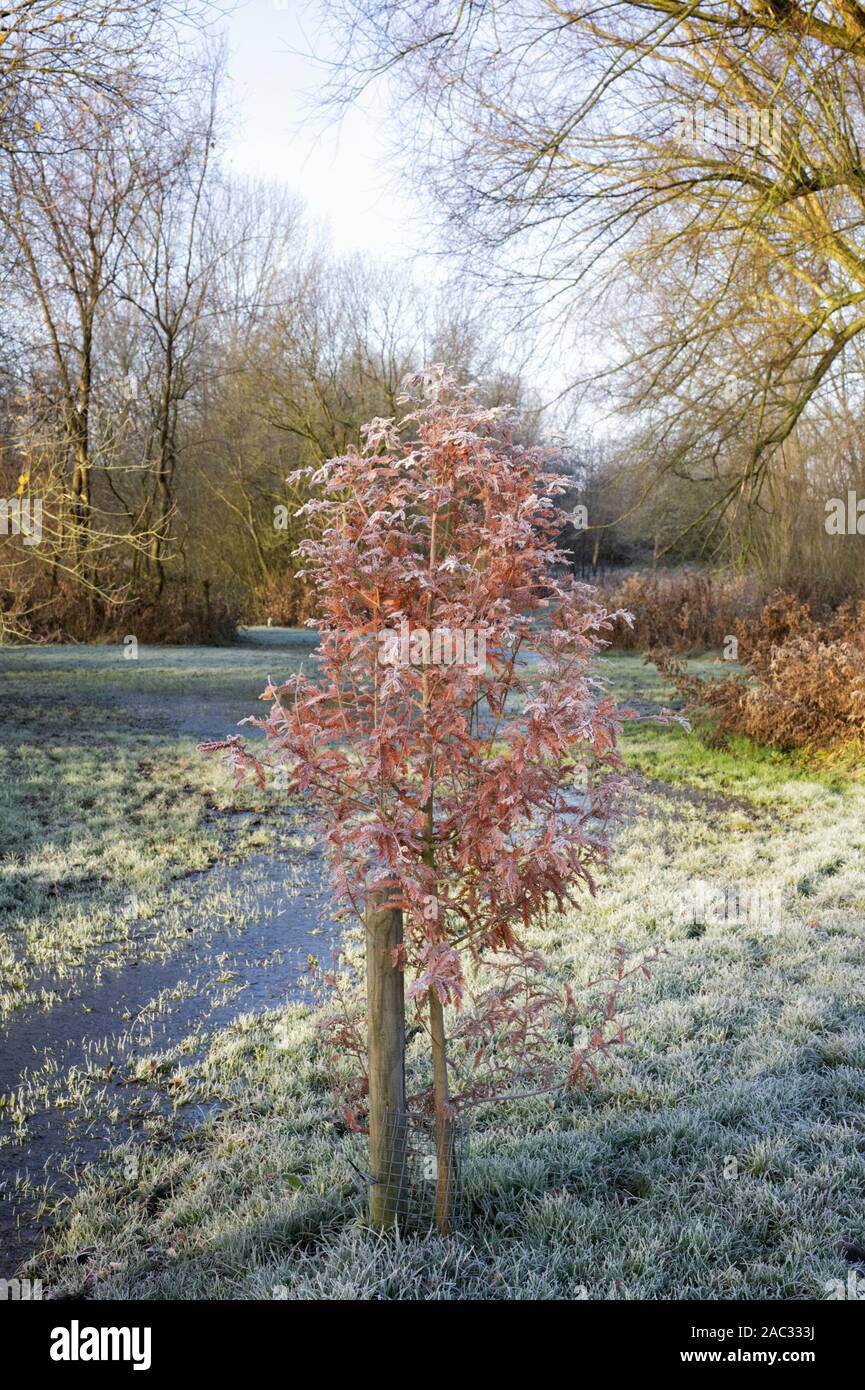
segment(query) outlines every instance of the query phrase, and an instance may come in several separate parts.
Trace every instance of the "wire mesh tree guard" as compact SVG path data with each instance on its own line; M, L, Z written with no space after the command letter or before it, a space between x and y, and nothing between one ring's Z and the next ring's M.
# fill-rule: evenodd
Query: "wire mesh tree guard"
M352 1163L366 1205L374 1186L382 1189L379 1208L385 1229L395 1225L401 1231L423 1232L435 1228L439 1157L433 1116L388 1112L384 1119L385 1142L382 1146L382 1160L376 1165L371 1158L368 1144L358 1135L357 1163ZM448 1128L447 1185L452 1228L464 1223L467 1213L465 1178L469 1152L468 1129L463 1118L455 1117Z

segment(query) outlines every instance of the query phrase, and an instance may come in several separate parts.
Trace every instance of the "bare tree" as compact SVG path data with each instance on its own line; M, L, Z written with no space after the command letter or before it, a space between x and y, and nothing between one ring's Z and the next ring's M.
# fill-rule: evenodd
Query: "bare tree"
M58 499L57 536L83 580L95 584L93 472L95 466L93 421L98 325L107 297L114 291L126 235L144 196L140 171L126 149L116 143L111 114L91 107L71 107L66 116L67 141L63 150L43 146L36 133L27 146L6 154L2 168L4 196L0 202L0 222L8 244L15 248L18 272L15 282L18 321L32 371L36 371L41 402L39 433L44 442L52 432L56 454L67 474L65 506ZM54 418L49 423L44 409L50 398Z
M550 314L594 313L605 331L616 313L629 329L615 355L607 338L586 376L611 382L621 406L643 417L646 452L662 453L669 468L711 483L707 514L691 521L714 544L726 526L749 529L772 468L783 468L783 445L804 415L818 411L842 368L849 377L852 347L865 327L865 170L859 151L865 122L865 8L854 0L814 5L645 0L593 9L532 0L500 5L347 0L339 8L347 41L338 80L350 94L384 70L400 74L401 126L420 168L447 220L448 237L470 253L465 267L513 290L521 313L529 299ZM407 91L421 115L414 130L405 118Z
M146 112L147 98L165 97L171 89L182 90L178 65L168 66L163 55L177 49L207 22L211 7L208 0L78 0L62 6L52 0L23 0L0 9L0 148L16 150L36 131L47 144L69 136L70 130L60 131L67 103L96 101L101 107L112 106L119 120L124 112Z
M211 74L201 117L180 120L181 137L164 136L162 146L148 156L140 152L145 173L141 203L127 238L128 274L122 297L134 307L142 380L134 379L140 408L145 411L142 468L146 492L143 513L146 524L150 570L157 598L165 588L165 561L175 506L175 480L182 447L182 411L201 382L202 348L218 311L213 301L216 268L225 251L223 239L215 234L211 168L217 112L218 70Z

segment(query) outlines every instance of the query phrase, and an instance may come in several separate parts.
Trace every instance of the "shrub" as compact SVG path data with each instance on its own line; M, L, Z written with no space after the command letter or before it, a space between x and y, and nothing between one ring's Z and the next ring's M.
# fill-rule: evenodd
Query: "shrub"
M253 610L258 621L270 619L274 625L289 627L303 625L315 610L316 596L308 582L294 571L290 569L278 572L269 572L256 590L253 599Z
M736 624L744 673L704 681L688 674L683 665L668 657L653 658L695 710L702 709L710 715L717 735L744 734L762 744L785 750L802 749L810 752L856 748L865 743L865 602L848 603L828 617L814 618L808 605L790 594L776 594L764 605L757 624Z
M45 580L25 593L0 586L0 641L23 642L60 642L121 641L128 634L134 634L140 642L172 645L228 643L237 636L237 618L228 600L212 594L206 582L197 590L168 586L159 597L143 595L110 598L96 593L83 595L79 585L63 581L51 587Z

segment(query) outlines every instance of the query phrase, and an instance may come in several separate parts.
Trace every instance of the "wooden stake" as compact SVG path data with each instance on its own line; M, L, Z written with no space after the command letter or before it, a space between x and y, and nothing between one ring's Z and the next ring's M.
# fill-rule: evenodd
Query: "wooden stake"
M370 1163L373 1182L370 1189L369 1220L374 1229L387 1230L395 1224L406 1175L405 1026L404 972L394 965L395 953L403 942L402 909L386 906L396 891L394 885L384 883L369 892L365 911L367 979Z
M435 989L431 988L429 992L430 1025L433 1071L435 1140L436 1156L436 1188L435 1217L437 1229L441 1235L448 1235L451 1229L453 1189L454 1185L453 1161L452 1122L450 1107L444 1011Z

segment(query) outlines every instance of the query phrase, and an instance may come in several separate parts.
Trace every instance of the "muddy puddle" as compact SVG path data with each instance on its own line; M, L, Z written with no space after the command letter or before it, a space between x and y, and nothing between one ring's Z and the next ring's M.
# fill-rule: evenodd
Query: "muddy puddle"
M240 1016L308 997L306 975L309 954L330 961L337 931L327 916L327 890L321 857L302 850L292 853L256 854L236 865L221 865L180 882L167 897L166 911L181 901L186 924L185 937L167 958L142 958L76 985L74 997L61 997L49 1010L21 1012L0 1033L0 1095L19 1094L27 1128L19 1132L7 1109L0 1119L0 1277L9 1277L37 1248L46 1220L39 1197L47 1190L51 1200L75 1190L79 1169L110 1147L140 1136L145 1116L174 1110L164 1092L149 1090L135 1067L141 1058L169 1052L190 1037L178 1061L185 1068L203 1055L213 1034ZM184 1128L202 1117L202 1105L189 1104L177 1113ZM142 944L154 925L142 923Z

